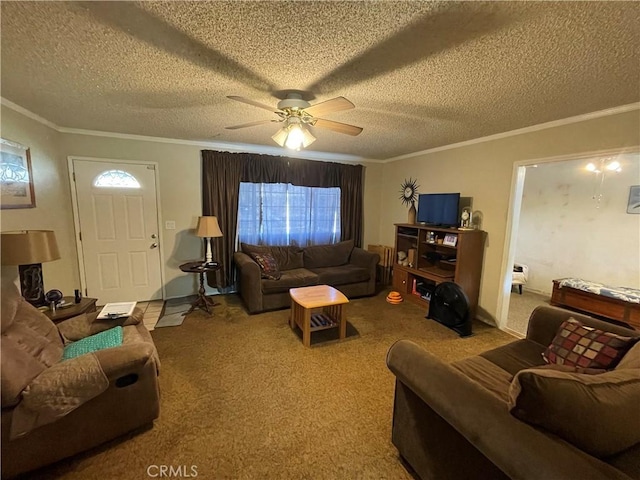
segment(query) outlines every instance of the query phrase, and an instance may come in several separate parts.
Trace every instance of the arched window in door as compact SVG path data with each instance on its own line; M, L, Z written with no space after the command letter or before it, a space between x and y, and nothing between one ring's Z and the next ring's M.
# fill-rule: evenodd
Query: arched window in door
M120 170L108 170L97 176L93 184L95 187L118 188L141 188L140 184L135 177L127 172Z

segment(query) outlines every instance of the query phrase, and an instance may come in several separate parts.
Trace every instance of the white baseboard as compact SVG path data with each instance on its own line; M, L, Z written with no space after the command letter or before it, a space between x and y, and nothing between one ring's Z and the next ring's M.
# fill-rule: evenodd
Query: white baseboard
M526 338L526 336L522 334L521 333L511 329L511 328L505 326L500 329L511 335L517 338L522 339Z

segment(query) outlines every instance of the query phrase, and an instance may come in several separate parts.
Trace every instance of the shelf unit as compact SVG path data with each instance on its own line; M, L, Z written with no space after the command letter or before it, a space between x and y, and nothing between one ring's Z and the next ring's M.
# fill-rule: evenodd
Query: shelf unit
M393 287L407 300L423 306L428 307L430 295L439 283L451 281L461 286L469 300L472 318L475 318L478 302L486 233L480 230L462 230L455 228L440 228L423 225L403 224L395 224L396 231L395 240L396 252L405 252L408 256L409 266L403 266L395 259L393 270Z

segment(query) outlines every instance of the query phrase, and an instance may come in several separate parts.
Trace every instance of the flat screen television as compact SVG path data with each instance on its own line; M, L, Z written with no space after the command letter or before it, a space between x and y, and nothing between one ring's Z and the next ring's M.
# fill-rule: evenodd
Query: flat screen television
M437 194L420 194L418 198L418 203L417 222L431 225L445 227L453 227L457 226L459 221L458 212L459 207L460 193L439 193Z

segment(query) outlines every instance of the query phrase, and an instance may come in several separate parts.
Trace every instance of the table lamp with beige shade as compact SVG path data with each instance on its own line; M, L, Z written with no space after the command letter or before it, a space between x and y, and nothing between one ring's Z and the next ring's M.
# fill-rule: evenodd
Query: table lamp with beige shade
M21 230L21 231L1 232L1 256L0 260L2 265L17 265L19 269L21 293L28 302L35 306L42 306L46 304L45 297L45 292L42 273L42 263L60 259L59 251L54 232L47 230Z
M216 216L201 216L198 220L196 235L199 237L205 238L205 263L209 264L213 262L212 257L212 249L210 243L210 239L223 236Z

